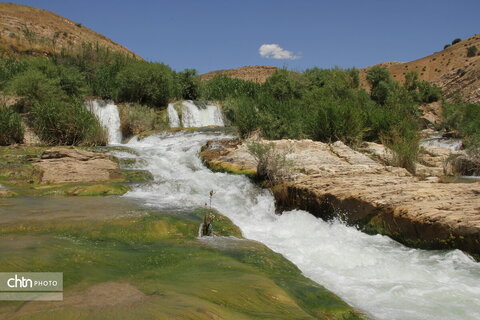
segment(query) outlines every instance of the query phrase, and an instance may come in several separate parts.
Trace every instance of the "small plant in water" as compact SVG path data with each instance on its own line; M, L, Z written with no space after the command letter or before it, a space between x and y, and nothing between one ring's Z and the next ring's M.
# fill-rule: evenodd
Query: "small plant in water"
M209 205L207 212L204 217L203 223L201 225L201 230L200 232L201 236L211 236L213 231L213 226L212 224L214 216L212 210L212 201L213 197L216 192L212 189L209 193L209 204L205 203L206 208L208 204L208 207Z

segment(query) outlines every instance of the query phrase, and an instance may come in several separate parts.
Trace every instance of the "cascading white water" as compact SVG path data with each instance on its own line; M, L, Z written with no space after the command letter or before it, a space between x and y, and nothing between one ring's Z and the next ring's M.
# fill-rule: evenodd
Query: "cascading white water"
M169 119L169 124L171 128L176 128L180 127L180 120L177 112L175 108L173 103L169 103L167 109L167 111Z
M119 113L118 108L113 102L107 102L99 100L91 100L86 102L87 107L98 119L107 132L109 144L120 144L122 141L122 134L120 130L120 125L121 125Z
M420 141L420 145L427 146L433 146L440 147L452 150L452 151L456 151L461 149L463 145L462 141L459 139L444 138L441 134L434 134L427 138L423 139Z
M330 289L349 303L365 312L374 319L398 320L449 319L480 319L480 265L459 250L446 252L418 250L405 247L387 237L379 235L370 236L337 221L327 222L316 218L307 212L298 210L285 212L281 215L275 215L274 199L270 193L255 186L246 177L212 172L203 165L197 154L202 145L208 140L226 138L226 136L191 132L152 136L140 141L133 139L126 145L137 150L144 165L140 168L150 170L155 178L153 183L140 186L128 193L126 197L139 199L148 205L168 210L176 209L185 211L197 207L203 207L208 200L210 191L215 190L212 206L240 227L245 237L262 242L297 265L306 276ZM218 242L225 241L220 237L208 240Z
M167 109L169 118L170 126L173 128L183 126L181 127L187 128L213 126L224 126L224 123L221 111L218 106L210 104L200 107L191 101L181 101L178 106L181 112L181 116L179 116L174 104L169 104ZM181 117L181 123L179 122Z

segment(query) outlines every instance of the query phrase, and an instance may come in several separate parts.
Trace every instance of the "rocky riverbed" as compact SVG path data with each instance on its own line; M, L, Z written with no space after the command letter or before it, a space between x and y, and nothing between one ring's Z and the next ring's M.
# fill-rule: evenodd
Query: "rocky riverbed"
M369 233L378 233L386 235L409 246L430 249L441 249L458 248L479 258L480 253L480 183L441 183L439 176L444 170L438 166L444 163L441 159L447 155L434 148L428 152L422 152L431 165L423 166L424 173L422 177L414 176L402 168L388 166L380 158L356 151L340 142L329 144L307 140L281 140L273 142L278 150L292 150L288 157L294 165L289 176L284 179L284 183L272 187L279 210L298 208L307 210L316 216L324 218L339 217ZM253 174L256 168L256 163L244 144L237 140L210 142L203 148L202 157L205 163L213 170Z

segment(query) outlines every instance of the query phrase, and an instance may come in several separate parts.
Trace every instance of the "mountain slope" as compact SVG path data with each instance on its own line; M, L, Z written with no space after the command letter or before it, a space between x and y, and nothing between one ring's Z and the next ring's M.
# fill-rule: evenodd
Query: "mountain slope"
M101 46L117 52L121 52L136 58L141 60L141 58L126 48L101 35L86 27L46 10L34 8L26 6L7 3L0 3L0 52L17 54L46 55L63 51L74 52L85 43L97 44Z
M480 50L480 33L433 54L414 61L402 63L398 62L393 62L383 63L376 65L387 69L391 72L393 79L403 83L405 74L411 71L416 71L419 75L419 79L428 81L442 88L443 92L446 96L451 98L458 94L467 102L476 103L480 103L480 54L469 58L467 54L468 47L475 46ZM360 70L362 87L367 87L366 78L366 73L371 67Z
M200 75L201 80L208 80L216 76L221 74L240 79L247 80L259 83L265 82L267 78L275 72L278 68L271 66L247 66L234 69L219 70Z

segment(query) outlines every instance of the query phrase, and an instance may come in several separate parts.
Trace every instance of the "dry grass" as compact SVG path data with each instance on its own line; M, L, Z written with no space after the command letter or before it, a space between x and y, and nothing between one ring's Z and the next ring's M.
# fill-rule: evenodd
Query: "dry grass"
M470 57L467 56L467 49L472 46L480 47L480 33L471 37L453 45L443 50L436 52L429 56L409 62L391 62L381 63L377 65L389 70L394 80L403 83L405 79L405 74L412 71L418 72L419 80L428 81L441 87L444 92L447 96L453 96L458 92L466 102L476 103L480 102L480 92L477 91L480 86L480 56ZM371 67L360 69L361 86L367 89L366 73ZM443 43L439 43L439 50L443 47Z
M141 58L124 47L80 24L43 9L38 9L26 6L7 3L0 3L0 50L7 53L20 54L47 55L54 53L60 53L61 51L74 52L84 43L93 43L111 49L112 51L121 52L141 60Z
M208 80L218 75L226 75L235 78L243 80L247 80L252 81L258 83L264 83L268 77L270 77L278 68L271 66L246 66L240 68L214 71L204 74L200 75L200 80L204 81Z

